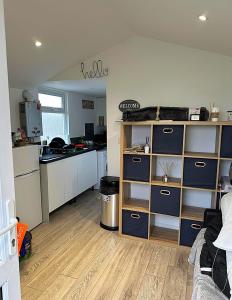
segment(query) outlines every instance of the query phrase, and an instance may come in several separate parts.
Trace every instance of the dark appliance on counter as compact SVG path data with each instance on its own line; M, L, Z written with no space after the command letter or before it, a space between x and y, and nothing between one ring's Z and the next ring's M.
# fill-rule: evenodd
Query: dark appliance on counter
M71 144L67 145L66 144L63 148L63 150L67 153L75 153L76 152L76 148L75 145Z
M95 146L96 145L100 145L104 146L102 145L106 146L107 144L107 135L106 130L105 132L101 134L97 134L95 135L93 141Z
M106 131L101 134L98 134L94 135L93 139L90 140L92 141L94 146L106 147L107 145L107 136ZM79 144L81 149L81 147L86 147L86 141L90 141L89 140L87 137L73 137L71 138L70 139L71 143L75 145L77 148Z
M85 136L86 140L93 140L94 136L94 123L85 123Z
M71 138L70 139L71 143L76 145L77 144L83 144L85 142L85 138L83 137L73 137Z
M49 149L46 149L46 153L44 154L63 154L74 153L76 150L75 145L71 144L67 145L63 139L59 137L54 137L49 145Z
M55 137L55 139L54 137L49 145L50 148L57 149L63 148L66 144L64 140L63 139L59 137Z

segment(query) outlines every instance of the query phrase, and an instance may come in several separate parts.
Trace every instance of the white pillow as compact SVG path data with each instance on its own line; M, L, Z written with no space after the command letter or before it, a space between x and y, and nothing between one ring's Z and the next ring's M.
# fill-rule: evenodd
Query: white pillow
M213 244L214 244L215 247L222 249L226 251L227 263L227 273L229 282L231 289L231 295L232 293L232 193L228 193L222 197L221 201L222 221L223 225L218 237ZM231 298L229 299L232 299L232 295Z
M228 193L222 197L221 201L222 221L223 225L218 237L213 244L214 244L215 247L222 249L226 251L232 251L232 193Z

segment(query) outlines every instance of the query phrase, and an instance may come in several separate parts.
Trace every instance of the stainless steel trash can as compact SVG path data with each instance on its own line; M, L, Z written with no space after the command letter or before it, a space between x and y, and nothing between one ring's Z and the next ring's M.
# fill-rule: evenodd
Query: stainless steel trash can
M110 176L106 176L101 178L100 185L100 191L101 211L100 226L105 229L110 230L118 230L119 224L119 179L118 177Z

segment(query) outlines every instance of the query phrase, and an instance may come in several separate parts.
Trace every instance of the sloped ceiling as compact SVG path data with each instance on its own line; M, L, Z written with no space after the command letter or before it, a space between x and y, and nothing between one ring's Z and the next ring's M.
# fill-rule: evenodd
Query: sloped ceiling
M177 0L173 1L167 0L148 0L144 1L138 0L59 0L5 0L5 9L7 44L9 75L10 86L24 88L40 84L53 77L61 71L122 41L133 35L139 35L223 54L224 55L232 56L232 41L231 36L232 20L231 16L232 10L232 1L226 0ZM204 12L208 17L207 23L201 24L197 17ZM43 42L43 47L35 48L32 41L37 38Z
M88 79L84 80L75 80L55 81L47 81L39 87L47 89L46 88L54 89L71 92L74 92L88 96L103 97L107 96L106 95L106 81L103 79Z
M25 87L37 85L45 81L69 66L73 65L80 60L93 55L129 37L131 33L112 8L108 0L11 0L5 0L5 11L9 80L11 87ZM33 45L33 39L37 39L43 42L43 47L37 49Z

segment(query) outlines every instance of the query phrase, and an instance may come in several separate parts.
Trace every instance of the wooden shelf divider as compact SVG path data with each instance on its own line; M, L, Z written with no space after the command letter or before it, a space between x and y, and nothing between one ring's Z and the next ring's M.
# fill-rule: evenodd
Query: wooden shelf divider
M182 158L182 155L172 154L157 153L152 153L152 156L158 156L167 157Z
M220 156L220 160L231 161L232 161L232 156L231 158L221 157Z
M162 181L162 177L160 176L154 176L152 179L151 184L154 185L163 186L172 187L176 187L180 188L181 186L181 180L180 178L176 178L170 177L168 182L166 182Z
M150 182L144 181L140 181L128 180L124 180L121 182L126 183L137 184L141 184L150 185Z
M178 239L179 231L174 229L160 227L156 226L152 226L151 229L150 239L155 240L159 240L172 243L178 244Z
M215 189L203 188L196 187L186 186L182 186L183 189L197 190L201 191L216 192L217 191L216 187Z
M122 204L122 208L128 210L135 210L141 212L149 212L149 200L145 200L132 198L128 198L124 200Z
M151 154L151 153L137 152L129 151L125 151L124 149L123 154L126 155L139 155L150 156Z
M184 157L197 158L212 159L218 159L218 153L212 153L196 152L184 152Z
M193 220L199 221L203 221L204 219L204 212L206 208L196 207L183 205L182 210L181 218Z

